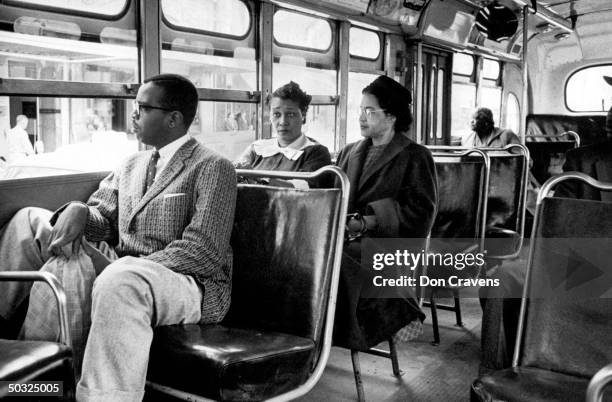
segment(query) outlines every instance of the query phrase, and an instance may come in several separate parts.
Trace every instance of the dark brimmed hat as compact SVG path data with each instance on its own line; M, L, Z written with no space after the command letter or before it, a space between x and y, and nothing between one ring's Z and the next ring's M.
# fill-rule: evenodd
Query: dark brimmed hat
M407 109L412 102L412 96L410 91L405 87L393 79L387 76L379 76L365 88L373 92L380 92L375 89L380 89L387 97L393 100L393 103L398 103L404 105Z
M393 115L397 118L395 125L395 129L399 131L404 131L408 130L412 121L412 117L410 112L412 100L411 92L405 87L393 79L386 76L380 76L362 90L362 92L372 94L377 98L380 105L385 111Z
M612 85L612 77L608 76L603 76L603 78L606 82L607 83L610 85Z

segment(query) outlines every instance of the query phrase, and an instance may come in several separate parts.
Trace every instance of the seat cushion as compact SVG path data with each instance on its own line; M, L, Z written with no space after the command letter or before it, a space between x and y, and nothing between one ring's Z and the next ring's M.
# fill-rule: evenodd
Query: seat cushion
M584 401L589 379L578 377L536 368L524 367L517 367L498 371L477 380L473 383L471 390L471 401Z
M230 328L219 325L194 325L167 326L156 328L150 355L149 369L147 379L152 382L209 398L227 400L261 400L294 388L306 381L311 368L314 355L314 342L309 339L286 334L245 329Z
M58 362L71 359L72 355L70 348L60 344L50 342L36 341L21 341L0 339L0 381L6 381L21 380L30 378L33 374L37 374L56 367Z

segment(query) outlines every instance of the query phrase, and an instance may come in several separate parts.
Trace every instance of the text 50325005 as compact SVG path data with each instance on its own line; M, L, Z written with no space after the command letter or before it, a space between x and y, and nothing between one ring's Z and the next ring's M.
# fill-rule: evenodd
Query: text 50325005
M63 396L63 382L59 381L38 381L22 382L0 381L0 394L6 393L6 396Z

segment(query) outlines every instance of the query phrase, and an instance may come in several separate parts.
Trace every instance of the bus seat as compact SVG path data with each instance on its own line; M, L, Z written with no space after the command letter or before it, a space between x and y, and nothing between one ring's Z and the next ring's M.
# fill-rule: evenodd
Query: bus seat
M430 147L433 151L434 161L438 178L438 200L437 213L432 230L428 253L476 253L484 251L485 217L487 209L487 197L489 178L489 156L484 152L477 149L466 150L452 149L436 151L436 147ZM428 287L434 335L434 344L440 343L437 314L437 308L455 311L457 325L462 326L458 287L451 288L454 298L454 306L436 305L436 294L449 286ZM428 264L425 273L431 279L441 279L445 281L452 275L465 279L478 278L483 267L474 265L461 270L433 264Z
M491 165L489 183L486 221L485 248L488 258L506 259L518 257L521 249L524 237L525 208L528 177L528 171L529 151L524 145L512 144L501 150L497 148L480 148L489 155Z
M609 240L612 236L612 204L600 201L548 197L549 191L557 184L570 178L576 178L602 190L612 191L612 183L599 182L581 173L569 173L555 177L544 184L538 195L531 247L512 367L494 372L476 380L471 387L471 401L510 400L550 400L583 401L589 380L601 367L612 361L612 347L608 339L612 329L612 300L610 296L610 262L612 255Z
M323 172L333 172L341 178L343 189L319 189L301 190L239 183L234 227L231 241L234 257L231 306L227 316L220 325L177 325L156 328L151 351L147 384L150 389L184 399L201 397L224 400L263 400L302 387L285 397L291 399L308 391L321 375L330 350L348 193L348 182L345 175L335 167L325 167L312 174L303 173L238 170L240 176L311 178Z
M572 131L578 134L583 145L587 145L598 142L606 138L605 129L605 114L572 116L562 115L531 114L527 116L527 126L526 137L541 136L558 136L569 131Z
M77 200L85 202L98 186L100 182L110 172L94 172L54 176L8 180L0 180L0 228L5 225L18 210L25 207L39 207L54 210L68 202Z
M60 337L59 342L10 340L0 339L0 400L9 394L8 383L24 383L28 381L63 381L63 400L73 400L75 383L72 359L71 340L68 325L68 320L66 306L66 296L62 287L58 280L53 274L46 272L27 272L14 271L10 272L0 272L0 281L41 281L46 283L50 286L57 301L60 327Z

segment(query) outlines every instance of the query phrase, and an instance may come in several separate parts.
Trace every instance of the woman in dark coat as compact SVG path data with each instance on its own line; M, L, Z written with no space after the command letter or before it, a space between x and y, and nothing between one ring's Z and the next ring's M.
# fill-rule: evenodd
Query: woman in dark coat
M411 94L407 89L392 79L382 75L363 90L359 116L362 140L348 145L339 154L336 164L348 174L351 186L349 200L347 227L349 236L358 238L346 244L344 249L333 342L338 346L359 350L365 350L388 338L415 319L424 319L411 287L389 287L373 288L372 283L373 277L381 273L361 264L361 252L360 237L401 238L421 238L423 247L434 220L437 200L437 183L433 159L429 150L407 138L405 134L412 121L410 110ZM421 252L422 246L412 252Z

